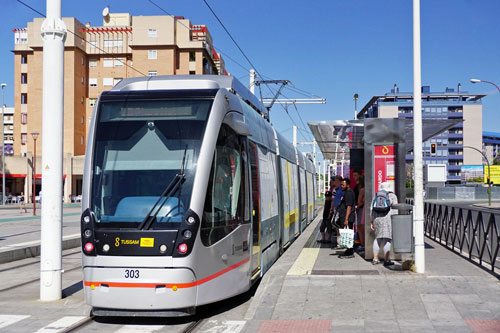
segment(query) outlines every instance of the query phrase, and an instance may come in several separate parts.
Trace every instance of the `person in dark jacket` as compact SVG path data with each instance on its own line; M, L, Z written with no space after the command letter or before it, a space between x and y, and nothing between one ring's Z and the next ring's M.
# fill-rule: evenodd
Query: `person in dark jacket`
M355 221L355 196L353 191L350 187L350 178L345 178L341 183L343 194L341 202L338 208L341 226L346 227L346 226L350 229L352 229ZM354 252L353 248L345 250L344 254L339 255L340 258L354 258Z
M325 201L323 213L323 218L320 226L321 240L316 240L320 243L330 243L331 241L332 228L331 219L332 218L331 207L333 202L332 198L332 194L329 190L325 194ZM325 239L325 228L327 232L327 236Z

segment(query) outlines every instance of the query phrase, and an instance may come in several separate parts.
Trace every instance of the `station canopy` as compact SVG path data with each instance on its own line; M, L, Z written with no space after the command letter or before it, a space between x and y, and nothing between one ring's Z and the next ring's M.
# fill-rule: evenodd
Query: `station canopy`
M330 121L308 122L308 125L324 157L331 160L340 159L350 159L349 149L364 149L364 119L360 120L336 120ZM424 142L462 122L462 119L422 119L422 136ZM413 149L413 119L400 119L405 121L404 139L407 153Z

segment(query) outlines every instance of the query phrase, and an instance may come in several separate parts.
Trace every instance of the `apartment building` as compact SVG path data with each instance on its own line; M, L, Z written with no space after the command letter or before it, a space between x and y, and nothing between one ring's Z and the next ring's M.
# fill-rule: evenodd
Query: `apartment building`
M227 75L222 57L214 50L212 38L205 25L192 25L189 19L176 16L133 16L128 13L105 13L102 25L93 26L89 23L84 24L74 17L62 18L68 30L65 44L64 63L64 197L66 202L76 195L81 194L83 167L88 128L96 101L101 92L110 89L123 78L152 75L189 75L212 74ZM6 160L6 175L7 193L19 194L24 191L30 201L32 197L32 185L35 181L35 196L41 190L42 122L43 43L40 32L44 18L36 18L24 28L14 30L14 106L11 113L4 114L6 144L11 155ZM33 159L37 159L37 171L33 172ZM40 133L36 142L31 134L36 132Z
M496 161L500 161L500 132L491 132L483 131L483 152L488 159L489 163L492 164ZM483 162L486 164L486 161Z
M482 155L473 149L466 147L473 147L482 151L482 99L485 95L469 94L461 89L462 85L458 84L457 89L447 87L444 92L431 92L430 86L422 86L422 119L440 119L463 120L458 124L427 141L423 142L423 164L448 164L448 174L447 183L452 184L460 183L461 179L460 171L462 165L482 165ZM375 96L368 102L358 114L358 118L396 118L413 119L413 93L401 92L396 84L390 92L383 95ZM411 152L406 155L407 164L413 164L413 153Z
M6 107L2 109L3 115L3 130L5 149L5 156L12 156L13 154L14 131L14 107Z
M133 16L128 13L107 13L101 26L93 26L89 23L83 24L77 19L73 17L63 19L68 31L65 43L64 69L65 73L64 110L64 155L76 156L84 154L89 121L92 115L93 107L102 91L110 89L123 78L152 75L226 74L224 60L214 49L211 35L205 25L192 25L188 18L169 16ZM43 47L40 29L44 18L35 18L32 22L28 22L26 28L14 29L15 95L13 142L13 151L15 156L25 156L29 152L33 152L33 141L30 133L38 131L41 135L37 141L37 155L43 154L41 144L42 128L42 73Z

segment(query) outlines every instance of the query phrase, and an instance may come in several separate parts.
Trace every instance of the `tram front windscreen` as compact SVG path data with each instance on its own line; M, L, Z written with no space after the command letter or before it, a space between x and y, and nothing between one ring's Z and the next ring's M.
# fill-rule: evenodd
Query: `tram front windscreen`
M96 121L92 175L91 208L95 215L95 220L99 227L122 228L135 228L148 216L157 215L151 229L167 229L176 228L182 221L183 216L188 207L192 191L194 174L208 116L213 100L213 96L204 96L178 97L161 94L129 94L102 95ZM185 181L179 185L176 191L161 199L155 209L150 212L168 185L180 174L183 169Z

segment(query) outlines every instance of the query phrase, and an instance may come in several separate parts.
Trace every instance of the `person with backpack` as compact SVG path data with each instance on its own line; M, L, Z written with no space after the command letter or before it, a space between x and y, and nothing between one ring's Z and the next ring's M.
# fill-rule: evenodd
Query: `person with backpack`
M371 206L371 213L370 224L371 230L375 232L375 237L373 245L373 257L372 264L375 265L380 263L379 259L378 259L380 247L383 246L384 254L384 266L390 266L394 264L390 259L390 252L392 236L392 232L391 215L395 214L391 206L398 203L397 196L391 191L391 183L385 182L380 184L380 190L376 193Z

